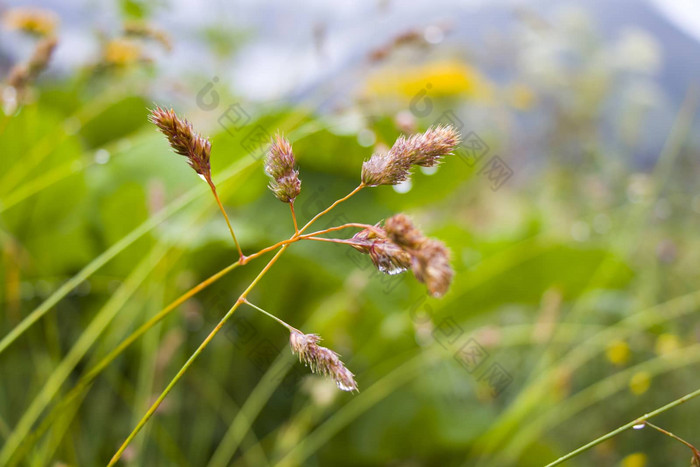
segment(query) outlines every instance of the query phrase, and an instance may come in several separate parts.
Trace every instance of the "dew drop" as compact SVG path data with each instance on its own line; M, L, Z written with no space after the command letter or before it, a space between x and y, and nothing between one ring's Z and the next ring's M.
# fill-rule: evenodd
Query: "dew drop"
M647 425L644 423L639 423L641 424L637 424L632 427L633 429L638 430L642 429Z
M94 159L96 163L101 165L105 164L109 161L111 156L109 152L105 149L100 149L96 151L94 155Z
M411 180L406 180L402 182L393 186L394 191L401 194L409 192L412 188L412 184Z
M363 129L358 132L357 139L359 145L364 147L368 147L373 145L376 141L376 136L374 132L368 129Z
M407 269L396 265L392 263L383 264L385 263L381 263L376 266L380 272L390 275L396 275L405 272Z
M337 381L336 383L338 388L344 391L348 391L349 392L355 390L355 387L347 385L340 381Z

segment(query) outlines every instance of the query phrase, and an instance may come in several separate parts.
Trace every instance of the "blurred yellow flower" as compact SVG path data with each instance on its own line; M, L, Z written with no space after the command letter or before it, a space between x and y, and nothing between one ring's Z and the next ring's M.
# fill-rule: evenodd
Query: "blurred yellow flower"
M625 457L621 462L621 467L645 467L647 464L647 456L642 453L634 453Z
M490 97L492 93L491 83L474 68L463 62L455 60L445 60L434 62L430 62L416 66L404 68L382 68L368 78L365 89L366 94L372 96L407 97L411 98L425 91L429 96L441 96L464 95L472 97L486 99Z
M25 7L19 7L8 10L3 16L3 24L9 29L21 30L36 35L45 36L53 34L57 27L59 21L55 13L49 10L39 8Z
M651 376L647 371L642 371L634 374L629 382L629 388L632 393L636 395L640 395L644 393L649 389L651 380Z
M625 341L621 340L614 340L608 344L606 352L607 357L609 361L615 365L620 366L625 364L629 360L631 353L628 345Z
M108 64L122 66L131 64L137 61L141 56L141 49L140 45L133 41L126 39L115 39L110 41L105 45L104 54L104 59Z
M661 356L669 354L675 351L680 348L680 340L677 335L668 333L664 333L659 336L656 341L655 348L656 353Z

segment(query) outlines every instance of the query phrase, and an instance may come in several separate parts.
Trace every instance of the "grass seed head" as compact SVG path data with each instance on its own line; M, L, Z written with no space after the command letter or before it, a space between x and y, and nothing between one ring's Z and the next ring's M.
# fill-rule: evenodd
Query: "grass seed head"
M290 203L300 194L301 183L298 170L295 170L295 159L290 142L281 136L277 135L274 139L266 156L264 167L265 171L272 179L269 185L270 189L281 202Z
M203 178L207 181L211 181L210 157L211 147L210 141L194 131L192 124L185 119L179 118L172 109L168 110L157 107L151 111L149 119L166 137L172 149L178 154L187 158L190 166Z
M386 220L385 225L385 229L388 237L395 243L401 246L412 249L417 249L425 239L424 235L417 229L405 214L399 213Z
M36 79L41 72L45 70L48 65L57 44L57 39L54 37L47 37L40 40L37 44L29 60L25 63L14 66L10 71L7 81L8 85L21 92Z
M450 155L460 141L460 137L458 132L450 125L444 126L431 127L425 133L413 135L407 138L401 136L390 150L409 159L411 164L426 167L433 167L440 163L444 155Z
M386 220L384 228L376 226L372 229L364 229L356 234L351 239L351 245L360 252L370 255L372 261L379 271L389 274L398 274L411 268L417 280L426 284L429 292L432 296L441 297L447 292L454 276L454 272L450 264L450 251L442 242L424 236L422 232L416 228L407 216L403 214L398 214Z
M401 136L387 153L376 153L363 163L361 178L363 183L368 186L393 185L409 180L412 166L433 167L439 164L443 156L451 154L460 140L459 133L450 125L429 128L425 133L413 135L408 138Z
M412 256L412 269L416 278L425 284L430 294L435 297L441 297L447 292L454 276L454 272L450 264L450 250L441 242L434 239L426 239L421 245L419 249L413 251Z
M333 378L340 389L346 391L354 391L358 390L357 384L352 373L348 370L340 360L338 354L327 348L318 345L321 339L317 334L304 334L297 330L291 330L290 335L290 345L292 352L298 355L301 362L305 364L310 368L312 372L325 375Z

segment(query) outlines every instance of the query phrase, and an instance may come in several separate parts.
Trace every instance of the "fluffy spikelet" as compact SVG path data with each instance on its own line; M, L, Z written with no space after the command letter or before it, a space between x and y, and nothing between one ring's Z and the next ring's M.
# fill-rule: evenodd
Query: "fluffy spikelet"
M171 147L178 154L186 157L190 166L203 178L209 182L211 178L210 159L211 145L210 141L194 131L191 123L184 119L179 118L172 109L167 110L157 107L152 110L148 120L156 125L161 132L166 136Z
M366 228L356 233L352 238L352 243L351 244L354 248L363 253L369 253L369 249L372 243L376 239L386 237L385 231L380 227L378 222L373 229Z
M448 290L453 278L454 274L450 264L450 253L443 243L434 239L426 239L421 248L415 251L412 258L412 269L416 278L425 284L430 294L435 297L442 297Z
M28 63L28 68L33 75L37 75L46 68L52 56L58 41L56 37L47 37L38 42L36 47Z
M416 165L426 167L434 167L441 161L442 157L451 153L460 140L459 134L451 125L430 128L424 133L414 135L408 138L401 136L387 153L375 153L362 165L362 182L368 186L393 185L403 182L410 177L411 166Z
M391 150L408 158L411 162L411 164L426 167L433 167L440 163L443 156L450 154L460 141L460 137L457 131L451 126L439 126L428 129L425 133L413 135L408 138L401 137L397 140Z
M417 280L426 284L430 294L436 297L442 297L447 291L452 281L454 274L450 264L450 251L441 241L425 237L413 224L408 217L403 214L398 214L388 219L385 223L385 229L389 238L394 242L411 252L412 264L411 268Z
M382 185L395 185L404 181L410 177L410 171L411 165L408 159L397 157L390 151L386 153L376 153L371 156L369 160L365 161L362 166L361 179L364 184L372 187Z
M266 172L272 179L269 185L270 189L281 202L290 203L300 194L301 182L298 176L299 172L295 168L295 159L292 150L291 144L283 137L277 135L273 140L272 144L266 156L264 168Z
M403 272L410 268L412 264L410 254L399 246L388 239L384 230L377 226L372 230L368 229L364 229L356 234L352 238L352 246L359 251L365 254L369 254L370 258L379 271L392 275Z
M397 214L386 220L385 225L385 229L388 236L392 241L401 246L411 249L415 249L420 248L421 244L425 239L422 233L416 228L413 225L406 215L402 214Z
M398 214L386 220L384 228L377 226L360 231L351 238L352 246L359 251L369 255L378 270L388 274L397 274L411 268L417 280L426 284L427 289L432 296L441 297L447 292L452 281L454 273L450 265L450 251L439 241L425 237L404 214Z
M299 356L300 361L308 366L312 372L329 376L334 379L337 385L341 390L348 391L353 391L358 390L357 384L354 379L354 375L348 370L340 360L338 354L327 348L318 345L321 339L317 334L305 334L297 330L290 330L290 346L293 352Z
M392 242L386 239L376 239L369 248L369 254L372 261L379 271L392 275L402 273L411 267L412 263L410 254L399 246Z

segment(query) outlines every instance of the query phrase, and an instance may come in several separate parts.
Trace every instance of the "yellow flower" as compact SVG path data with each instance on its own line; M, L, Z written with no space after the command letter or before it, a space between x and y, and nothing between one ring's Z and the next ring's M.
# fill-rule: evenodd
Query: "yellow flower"
M107 63L112 65L123 66L131 64L137 61L141 56L141 47L136 43L127 39L115 39L110 41L105 45L104 54L104 59Z
M610 342L607 348L606 353L608 360L612 363L617 366L622 366L629 360L631 353L628 345L625 341L621 340L617 340Z
M632 393L636 395L640 395L644 393L649 389L651 380L651 376L647 371L642 371L634 374L629 382L629 388Z
M47 36L53 34L58 24L58 18L55 13L49 10L39 8L23 7L19 7L8 10L3 17L3 23L9 29L21 30L33 34L41 36Z
M383 68L368 78L365 91L369 96L382 97L404 97L412 98L420 93L425 93L430 97L442 96L465 95L472 97L488 98L492 93L491 84L477 70L465 63L455 60L443 60L410 67L394 68Z
M667 333L659 335L656 341L655 348L656 353L661 356L669 354L675 351L680 348L680 341L677 335Z
M634 453L625 457L621 462L621 467L645 467L647 463L647 456L642 453Z

